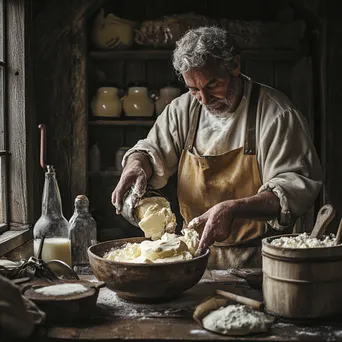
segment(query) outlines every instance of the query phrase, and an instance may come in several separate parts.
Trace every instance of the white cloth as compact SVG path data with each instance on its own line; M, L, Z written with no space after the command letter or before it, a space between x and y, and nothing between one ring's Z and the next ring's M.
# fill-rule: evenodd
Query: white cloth
M289 226L300 216L311 208L321 188L322 173L321 166L312 141L307 123L304 117L284 94L266 85L261 85L256 121L256 154L263 186L258 191L272 191L280 199L281 211L281 216L269 222L274 229L282 229ZM149 182L153 188L161 188L166 185L168 178L177 171L178 162L185 143L191 122L194 104L196 100L189 92L182 95L171 102L157 119L146 139L138 141L136 145L125 154L122 165L125 166L128 156L135 151L147 151L153 166L154 172ZM221 118L212 115L202 108L193 152L205 156L212 156L219 155L243 146L247 119L247 111L252 82L251 78L245 77L243 97L236 111L227 117Z

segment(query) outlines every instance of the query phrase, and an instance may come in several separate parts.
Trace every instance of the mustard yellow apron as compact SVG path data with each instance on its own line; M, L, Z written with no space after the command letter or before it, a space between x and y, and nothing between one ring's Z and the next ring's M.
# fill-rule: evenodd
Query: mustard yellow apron
M223 201L248 197L255 195L262 184L255 152L255 137L256 115L260 89L260 84L253 83L249 103L244 146L218 156L196 156L191 151L193 147L201 110L200 103L196 108L189 131L186 143L181 156L178 171L178 196L181 214L186 225L194 218L202 214L215 205ZM211 248L211 254L207 268L216 269L239 268L256 268L261 267L261 239L266 232L267 224L263 221L256 221L248 219L235 219L229 230L230 234L227 240L215 243ZM205 225L196 229L201 234Z

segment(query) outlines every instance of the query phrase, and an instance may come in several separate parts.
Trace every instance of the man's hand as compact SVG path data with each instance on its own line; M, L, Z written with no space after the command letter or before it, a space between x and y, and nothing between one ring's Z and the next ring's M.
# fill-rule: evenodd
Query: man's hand
M116 208L118 215L122 209L123 200L124 196L129 189L133 186L132 202L133 208L146 191L148 180L152 174L152 167L148 157L142 154L138 153L134 153L129 156L125 167L122 173L120 180L112 194L112 203Z
M232 209L232 201L226 201L217 204L200 216L195 218L189 223L188 228L194 228L202 224L205 224L204 228L199 245L197 253L199 255L206 251L208 247L217 241L218 242L223 241L228 238L229 234L229 229L231 225L233 220Z
M272 191L264 191L253 196L234 200L225 201L217 204L200 216L195 218L189 223L188 228L194 228L204 223L205 224L198 250L196 254L199 255L206 251L206 249L216 241L219 242L223 241L229 237L230 229L232 223L235 218L245 218L264 221L281 216L280 215L280 202L277 196Z

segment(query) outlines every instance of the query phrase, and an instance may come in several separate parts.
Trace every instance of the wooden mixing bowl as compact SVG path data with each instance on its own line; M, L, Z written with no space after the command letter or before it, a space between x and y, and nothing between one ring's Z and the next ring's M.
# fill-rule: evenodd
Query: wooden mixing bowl
M139 243L147 239L145 238L126 238L128 239L113 240L99 243L89 247L88 254L91 267L98 280L105 282L107 287L116 292L119 297L128 300L136 302L150 303L171 300L199 282L205 271L209 256L209 250L204 254L198 257L188 260L169 263L141 264L111 261L103 258L104 254L114 248L119 248L127 243Z

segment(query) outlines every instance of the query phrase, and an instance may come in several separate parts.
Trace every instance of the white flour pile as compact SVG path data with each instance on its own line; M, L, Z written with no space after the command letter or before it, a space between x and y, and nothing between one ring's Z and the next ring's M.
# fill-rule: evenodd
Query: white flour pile
M202 322L205 329L227 335L246 335L248 334L267 331L274 320L272 317L266 315L262 312L256 311L250 308L249 306L236 304L237 305L229 305L226 307L222 307L210 313L203 318Z
M35 292L48 296L56 296L69 295L73 294L86 292L88 289L87 287L81 284L72 284L68 283L70 284L60 284L48 286L37 289L35 289Z
M336 246L336 240L334 235L332 234L328 236L324 237L324 239L311 238L309 234L303 233L299 235L294 237L282 237L275 239L271 241L271 245L288 248L306 248L327 247Z

